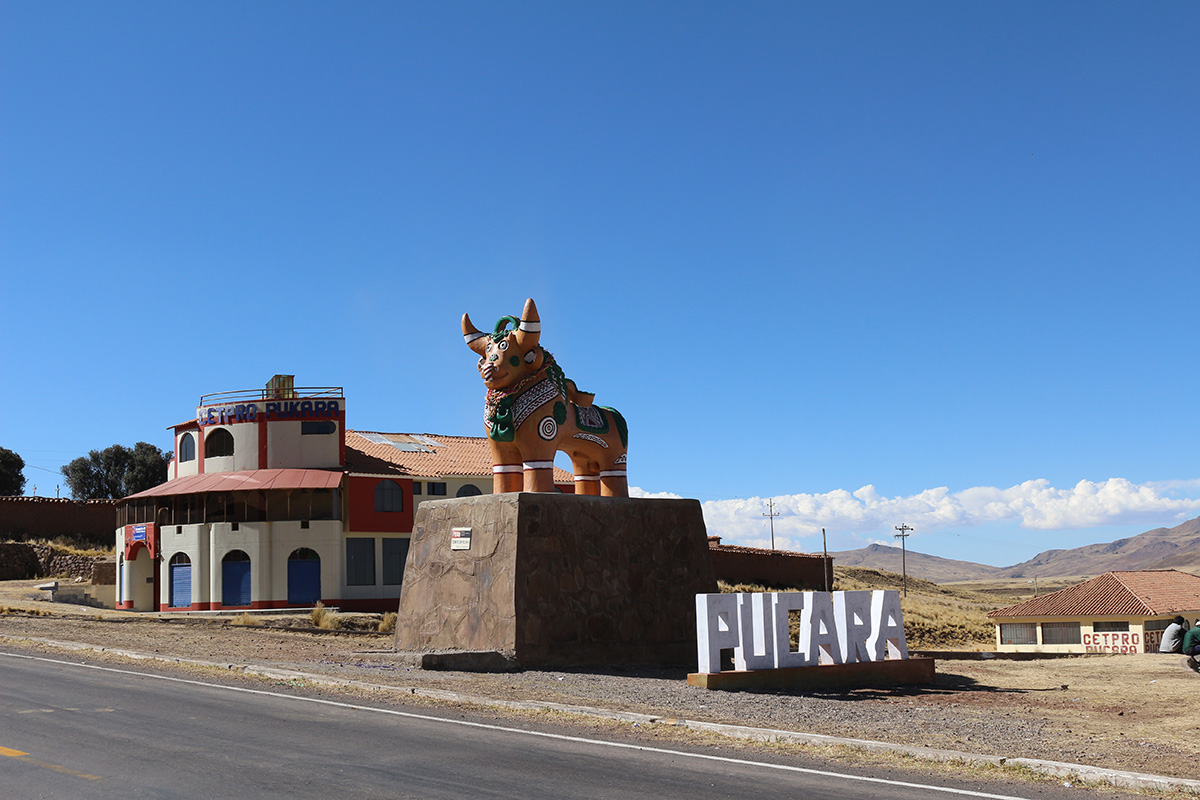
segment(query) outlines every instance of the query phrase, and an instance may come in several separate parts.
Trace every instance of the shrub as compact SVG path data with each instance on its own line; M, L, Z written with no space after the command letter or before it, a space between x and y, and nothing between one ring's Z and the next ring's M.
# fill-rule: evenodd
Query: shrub
M262 619L244 611L230 620L230 625L241 626L248 626L252 627L261 626L263 623Z
M385 612L378 623L377 630L381 633L392 633L395 631L397 616L397 612Z
M310 618L313 625L318 628L330 630L336 630L342 628L342 621L338 613L325 607L319 600L310 613Z

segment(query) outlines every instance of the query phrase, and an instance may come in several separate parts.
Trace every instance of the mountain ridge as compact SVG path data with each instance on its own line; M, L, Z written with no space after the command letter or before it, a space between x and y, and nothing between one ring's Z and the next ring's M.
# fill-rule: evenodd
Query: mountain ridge
M1025 561L1004 568L929 555L910 549L903 555L900 548L877 544L855 550L830 552L836 565L860 567L901 572L902 554L907 574L936 582L996 579L1022 579L1090 576L1112 571L1171 568L1200 573L1200 516L1171 528L1159 527L1134 536L1074 548L1046 550Z

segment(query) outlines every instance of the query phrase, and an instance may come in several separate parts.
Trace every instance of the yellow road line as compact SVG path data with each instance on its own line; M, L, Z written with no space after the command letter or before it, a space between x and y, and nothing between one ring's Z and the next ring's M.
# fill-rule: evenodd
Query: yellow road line
M28 757L29 754L21 751L0 746L0 755L15 758L20 761L61 773L89 780L100 780L100 777L76 771L69 768L44 762Z

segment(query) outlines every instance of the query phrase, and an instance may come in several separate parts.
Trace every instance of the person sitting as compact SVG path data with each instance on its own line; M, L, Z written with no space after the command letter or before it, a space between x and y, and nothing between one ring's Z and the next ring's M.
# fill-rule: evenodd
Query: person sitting
M1182 653L1183 639L1186 632L1188 630L1186 622L1182 616L1176 616L1171 623L1164 631L1159 648L1159 653Z
M1197 656L1200 655L1200 620L1197 620L1195 624L1188 630L1184 637L1182 645L1182 652L1185 656L1184 665L1195 672L1200 672L1200 662L1197 661Z

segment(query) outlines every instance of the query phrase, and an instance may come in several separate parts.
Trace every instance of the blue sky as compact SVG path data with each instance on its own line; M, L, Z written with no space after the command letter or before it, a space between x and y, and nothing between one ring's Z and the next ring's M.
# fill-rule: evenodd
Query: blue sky
M776 498L776 545L818 550L823 526L835 551L892 539L894 525L914 525L910 549L1007 566L1045 549L1105 541L1200 515L1196 306L1200 244L1200 7L1193 3L410 3L0 3L0 305L7 334L1 352L0 444L26 458L27 490L53 496L58 466L91 449L145 440L166 448L168 426L191 416L201 393L260 387L273 373L295 373L298 385L344 386L352 429L480 435L483 390L457 326L464 310L482 326L536 298L548 347L580 387L623 411L631 426L630 479L641 491L701 499L711 531L743 545L768 542L765 498Z

